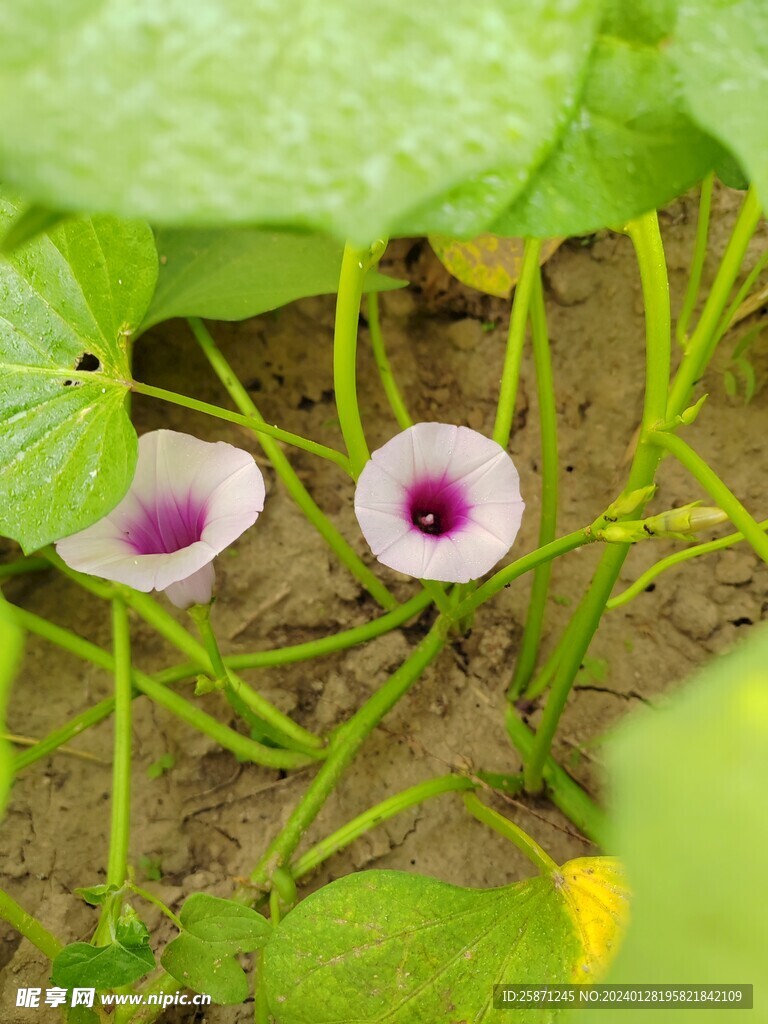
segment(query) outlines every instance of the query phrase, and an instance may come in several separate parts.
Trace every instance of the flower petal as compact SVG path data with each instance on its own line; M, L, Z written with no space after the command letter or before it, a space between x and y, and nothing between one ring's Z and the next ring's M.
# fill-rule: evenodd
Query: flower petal
M423 423L408 428L374 452L359 478L355 498L355 510L361 529L377 558L385 565L412 576L447 582L467 582L485 574L507 553L518 531L524 508L519 489L519 476L509 455L494 441L470 429L447 424ZM422 513L435 512L429 523L444 523L443 532L431 532L419 524ZM448 489L454 498L446 499Z
M182 609L186 609L195 604L207 604L211 601L215 577L215 572L212 561L184 579L171 584L165 588L166 595L175 606Z

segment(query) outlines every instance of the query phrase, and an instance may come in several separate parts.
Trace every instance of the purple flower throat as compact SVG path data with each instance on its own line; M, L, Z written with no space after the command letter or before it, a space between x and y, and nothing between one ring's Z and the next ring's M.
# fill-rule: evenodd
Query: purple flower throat
M156 554L169 554L187 547L200 540L205 525L206 513L206 504L195 500L188 494L180 504L170 497L151 508L142 507L141 515L129 523L126 529L126 538L137 554L145 555Z
M425 535L443 536L460 530L468 520L469 506L460 483L447 481L441 478L437 480L424 479L417 482L408 489L406 501L406 513L413 526Z

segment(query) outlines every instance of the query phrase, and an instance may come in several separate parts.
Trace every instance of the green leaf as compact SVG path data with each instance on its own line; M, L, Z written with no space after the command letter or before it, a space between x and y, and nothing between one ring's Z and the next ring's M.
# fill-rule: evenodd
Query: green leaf
M593 52L579 106L558 145L518 199L490 229L496 234L544 237L585 233L607 226L620 226L632 217L662 205L705 176L721 153L719 146L690 120L664 41L656 36L669 22L671 4L657 0L646 0L611 11Z
M229 224L309 227L364 244L397 229L446 230L445 220L432 224L409 214L435 199L453 197L458 186L504 168L503 202L510 202L554 142L574 95L593 36L599 0L535 0L512 4L504 0L448 0L439 7L402 0L360 6L359 0L283 0L210 0L204 4L175 0L149 7L131 0L84 4L63 30L37 25L39 0L18 0L5 12L0 44L0 173L38 203L61 209L106 210L163 224L205 226ZM475 235L486 228L488 219L468 225ZM20 41L31 35L28 53Z
M173 754L166 752L159 758L148 766L146 770L147 777L151 780L155 780L161 777L175 766L176 760Z
M107 513L122 498L132 478L136 456L136 437L125 408L130 372L127 354L130 338L145 314L156 280L156 253L151 232L146 224L122 222L110 217L69 220L47 235L40 236L0 262L0 487L4 499L0 505L0 533L16 538L27 552L85 527ZM0 196L0 230L16 216L17 204Z
M42 232L48 231L64 219L68 215L40 206L31 205L23 209L6 230L0 241L0 253L7 254L22 246Z
M13 622L0 617L0 735L6 731L5 717L11 686L21 660L23 633ZM14 777L14 750L10 743L0 736L0 819L4 814ZM5 601L0 594L0 612Z
M180 913L181 922L190 934L202 940L222 946L234 952L250 952L264 945L272 933L272 924L257 911L229 900L202 893L195 893L185 901Z
M196 991L210 995L213 1002L220 1004L236 1004L244 1002L249 992L248 979L243 969L232 954L223 951L218 947L187 933L182 933L167 945L161 956L161 963L167 972L181 984Z
M607 754L614 812L613 847L623 852L633 895L631 926L607 982L755 984L755 1007L766 1005L765 951L768 946L768 917L762 897L768 853L768 820L764 812L768 780L768 633L763 628L729 655L717 657L662 710L638 713L617 732ZM743 1011L720 1005L716 1015L718 1024L734 1024L747 1018ZM668 1016L679 1024L690 1024L703 1018L698 1008L679 1008ZM573 1024L605 1024L604 1012L573 1018ZM649 1014L648 1019L663 1020L664 1012Z
M155 967L155 958L149 946L149 934L147 928L138 918L132 908L126 907L117 923L115 939L110 945L98 947L82 942L76 942L65 947L53 961L51 979L54 985L67 988L78 987L92 987L100 990L113 988L128 984L142 977Z
M678 68L685 96L695 120L729 149L750 180L755 184L764 207L768 202L768 135L765 128L765 111L768 106L768 7L763 0L697 0L680 6L680 14L670 53Z
M302 297L336 292L343 248L335 240L319 235L232 228L220 230L161 229L156 233L160 265L157 288L141 330L175 316L193 316L216 320L241 320L278 307ZM372 271L366 276L365 287L366 292L391 290L408 284Z
M93 906L98 906L107 902L108 898L113 895L118 891L119 887L113 884L100 884L90 887L80 887L74 889L74 893L79 896L87 903Z
M391 871L369 871L341 878L308 897L282 921L265 949L264 978L270 1007L279 1024L326 1024L343 1021L358 1024L433 1024L437 1021L472 1021L540 1024L556 1019L550 1010L495 1010L491 1003L495 983L563 983L591 978L613 943L617 920L623 916L626 894L616 862L609 858L586 858L564 864L557 876L535 878L515 885L489 890L461 889L430 878Z
M272 926L261 914L250 908L228 900L202 893L195 893L186 900L180 912L180 919L185 931L169 943L161 957L162 966L179 982L199 992L209 994L216 1003L231 1004L244 1002L248 994L248 979L236 958L236 954L250 952L264 946L272 934Z

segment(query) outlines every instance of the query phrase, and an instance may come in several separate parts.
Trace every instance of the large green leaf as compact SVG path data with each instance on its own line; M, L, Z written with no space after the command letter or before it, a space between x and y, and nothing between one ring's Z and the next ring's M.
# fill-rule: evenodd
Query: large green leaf
M768 5L762 0L691 0L680 3L680 16L670 52L680 72L686 98L696 121L730 149L756 186L764 208L768 203L768 134L765 115L768 108Z
M720 147L691 121L664 38L673 21L676 6L668 0L645 0L630 4L611 4L591 59L578 110L559 143L515 203L497 221L491 229L496 234L544 237L579 234L610 225L620 226L629 218L664 204L703 177L721 155Z
M396 227L409 230L407 212L450 192L463 182L503 167L513 182L512 198L555 140L587 60L600 0L447 0L438 6L403 0L361 5L360 0L164 0L79 0L77 15L65 28L35 25L39 0L17 0L5 10L0 45L0 172L34 200L55 209L99 209L165 224L205 226L243 224L307 226L366 243ZM29 55L18 45L33 25ZM476 234L488 220L468 226Z
M130 378L128 351L131 335L143 318L153 292L158 266L152 233L146 224L102 217L67 221L48 235L41 235L0 262L0 533L16 538L27 552L86 526L113 508L127 490L136 464L136 438L124 407ZM17 204L0 197L0 230L16 216Z
M763 1014L768 1001L767 957L768 921L764 896L768 846L768 820L765 809L768 786L768 632L763 630L731 654L714 660L665 710L640 714L617 733L607 763L613 780L614 846L623 853L633 894L632 917L624 945L606 981L620 983L754 984L755 1020ZM684 1024L702 1020L700 1010L693 1007L670 1011L669 1020ZM742 1011L718 1005L717 1024L734 1024L747 1018ZM604 1024L604 1013L586 1016L587 1024ZM620 1015L622 1020L646 1019L645 1011ZM646 1018L650 1022L668 1019L655 1008Z
M542 1024L557 1019L552 1009L513 1011L493 1008L493 985L505 983L562 983L594 977L614 939L626 897L618 865L610 857L569 861L555 878L542 877L494 890L461 889L427 877L389 871L370 871L342 878L308 897L283 920L265 949L264 976L270 1007L279 1024L434 1024L438 1021L471 1021Z
M156 234L160 265L157 287L142 329L175 316L194 316L217 320L241 320L278 307L301 297L331 293L337 290L343 248L338 242L323 235L230 228L220 230L162 229ZM371 270L365 281L365 291L391 290L405 283Z

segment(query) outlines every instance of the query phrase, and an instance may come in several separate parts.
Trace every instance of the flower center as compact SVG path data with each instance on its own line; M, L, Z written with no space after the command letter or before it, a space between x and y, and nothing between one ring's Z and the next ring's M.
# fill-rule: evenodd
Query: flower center
M170 497L152 507L142 509L142 513L129 524L126 531L127 538L137 554L170 554L187 547L199 540L205 523L205 507L188 496L180 501Z
M433 536L443 536L461 528L468 518L469 506L459 483L448 483L442 480L423 480L416 483L409 491L406 511L413 526L422 533Z

